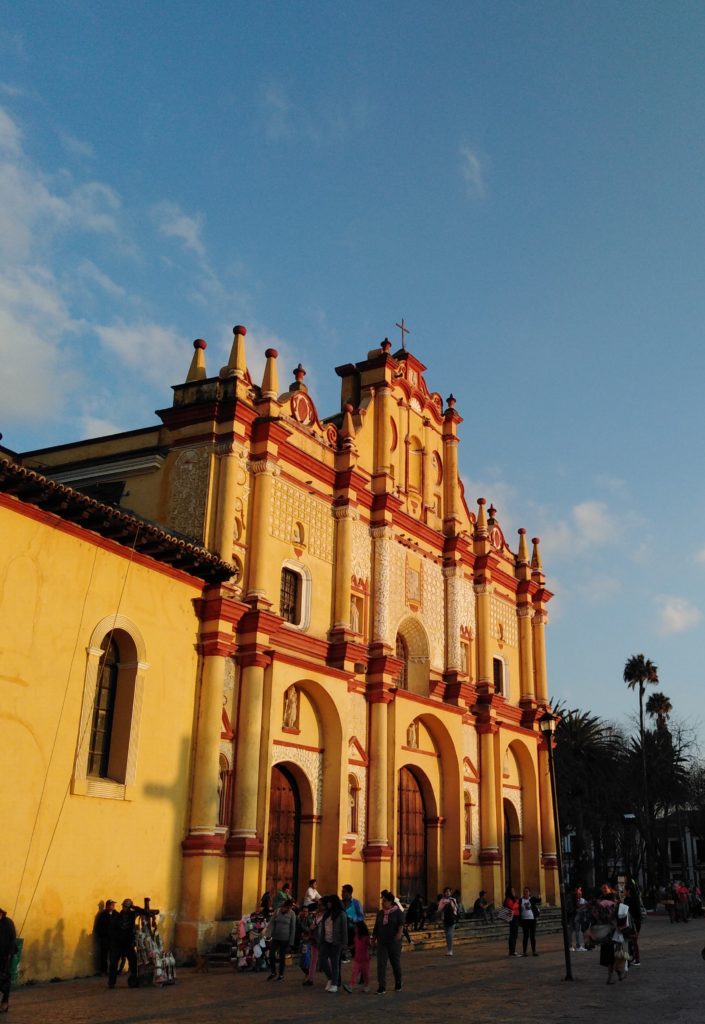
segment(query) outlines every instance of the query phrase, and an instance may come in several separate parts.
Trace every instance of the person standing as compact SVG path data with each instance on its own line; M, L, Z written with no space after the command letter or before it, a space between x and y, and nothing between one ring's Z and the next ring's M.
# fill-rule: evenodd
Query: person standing
M354 935L354 925L360 921L364 921L364 914L361 903L353 895L353 885L347 884L342 886L341 895L342 904L347 920L347 941L342 953L343 962L347 962L350 957L349 955L352 950Z
M353 962L352 987L354 988L357 983L364 992L369 992L370 958L370 936L365 920L356 922L354 930L354 955Z
M136 943L136 917L148 913L145 909L134 905L130 898L123 900L120 911L114 914L110 920L110 939L108 988L115 988L119 962L123 957L127 960L129 968L128 987L133 988L138 986Z
M319 960L321 939L320 930L320 925L323 915L322 904L312 904L309 908L308 937L310 952L309 966L307 976L303 983L306 986L312 986L314 983Z
M522 948L522 956L526 957L529 940L533 956L538 956L536 949L536 928L539 915L540 897L532 896L530 887L524 887L520 901L520 919L523 933Z
M395 905L394 895L388 891L382 898L382 907L377 914L373 932L373 941L376 946L378 982L377 994L384 994L386 990L386 976L387 962L391 963L395 981L395 991L401 991L402 987L401 954L401 943L404 919L403 914Z
M630 950L632 957L632 966L640 966L639 934L641 929L642 923L641 901L638 889L633 883L628 883L626 890L626 894L624 902L628 909L631 922L631 927L627 933L629 941Z
M587 910L587 900L584 898L582 886L577 885L574 890L567 906L567 915L571 924L571 935L572 941L571 952L586 951L583 938L583 931L585 927L585 918Z
M441 918L443 926L447 948L446 955L453 956L453 949L454 933L458 918L458 907L457 902L453 895L450 887L445 887L442 897L438 905L438 912Z
M271 918L267 927L266 934L272 941L272 945L270 953L270 973L267 980L276 979L281 982L284 978L286 953L289 948L293 947L296 933L296 916L293 910L293 902L289 897L278 909Z
M96 917L94 927L94 933L97 949L99 974L108 975L108 967L110 944L111 920L117 913L114 900L108 899L105 903L104 909L100 911Z
M521 954L516 953L516 946L519 928L520 912L520 904L513 886L507 886L505 893L505 898L502 906L506 908L511 912L511 917L509 921L509 934L508 941L509 951L508 955L511 957L517 957Z
M322 968L328 979L325 989L327 992L336 993L340 984L340 969L341 953L347 941L347 918L340 898L336 895L330 895L324 899L324 911L319 930L321 938L320 953Z
M273 903L273 910L276 911L288 900L293 901L291 890L291 884L287 882L283 884L280 890L275 895Z
M14 923L7 913L5 909L0 908L0 993L1 997L0 1012L8 1012L11 982L11 965L12 959L17 949L16 932Z

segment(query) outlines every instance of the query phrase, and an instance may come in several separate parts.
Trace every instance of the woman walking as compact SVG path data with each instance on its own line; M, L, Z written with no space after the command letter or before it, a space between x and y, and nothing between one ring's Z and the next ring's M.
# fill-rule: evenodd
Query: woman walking
M296 930L296 916L293 910L293 901L289 898L278 909L270 920L266 930L267 937L271 938L272 944L270 955L270 973L267 980L277 979L281 982L284 978L286 951L294 945ZM278 963L278 976L277 973L277 961Z
M519 901L513 886L507 886L503 906L511 912L511 917L509 921L509 935L508 939L509 951L508 956L513 957L520 956L516 951L516 946L519 928L520 910Z
M320 955L322 968L328 979L325 989L327 992L336 993L340 984L340 963L342 951L347 942L347 918L340 898L336 895L330 895L324 899L324 912L319 928L319 933L321 937L320 948Z
M530 887L524 886L520 902L520 919L523 933L522 946L522 956L528 956L527 949L530 941L533 956L538 956L536 949L536 927L539 914L540 897L532 896Z

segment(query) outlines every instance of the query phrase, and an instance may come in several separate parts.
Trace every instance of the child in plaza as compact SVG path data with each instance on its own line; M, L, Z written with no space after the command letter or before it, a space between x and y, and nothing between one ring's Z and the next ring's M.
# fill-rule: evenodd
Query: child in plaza
M357 983L364 992L369 992L370 958L370 936L365 920L355 922L354 931L354 952L352 982L353 989Z

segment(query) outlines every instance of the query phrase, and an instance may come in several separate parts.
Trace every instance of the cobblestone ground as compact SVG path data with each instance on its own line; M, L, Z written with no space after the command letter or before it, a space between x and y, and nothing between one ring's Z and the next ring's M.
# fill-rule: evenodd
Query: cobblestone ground
M266 981L266 974L239 974L229 970L205 973L181 969L175 987L128 989L123 976L114 990L108 990L102 977L26 987L13 993L8 1020L38 1024L207 1024L218 1021L255 1021L267 1024L290 1024L295 1021L322 1022L349 1020L357 1024L381 1020L433 1024L508 1022L519 1024L566 1022L573 1024L615 1021L619 1024L703 1024L705 1020L705 964L700 953L705 941L705 921L699 919L678 926L659 919L647 921L642 932L642 967L631 968L625 981L606 987L606 969L599 967L597 951L572 955L575 982L566 982L563 948L560 935L538 935L539 958L508 959L504 943L458 947L452 959L440 950L403 955L404 990L383 995L356 993L325 994L322 981L312 988L303 988L300 970L289 967L283 983Z

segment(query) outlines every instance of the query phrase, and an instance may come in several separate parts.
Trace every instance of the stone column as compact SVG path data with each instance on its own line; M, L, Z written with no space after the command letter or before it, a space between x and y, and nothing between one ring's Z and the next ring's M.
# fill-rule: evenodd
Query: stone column
M219 457L219 471L216 521L214 543L215 550L221 558L229 562L233 556L233 540L235 513L235 503L237 495L237 478L238 458L234 451L232 439L219 442L216 448L216 452Z
M548 751L542 737L538 749L538 780L541 834L541 862L544 875L543 895L545 900L553 905L557 905L559 900L559 882L557 868L557 849L553 813L552 797Z
M539 607L535 610L532 621L533 633L533 655L536 696L537 701L541 704L546 704L548 700L548 692L546 666L545 627L548 617L546 611Z
M374 555L373 570L374 574L372 592L373 604L373 642L389 644L389 609L391 594L391 582L390 578L391 564L391 531L386 527L376 527L371 530Z
M365 875L365 901L368 906L374 906L379 899L379 892L385 888L392 888L391 865L393 850L389 842L389 807L390 775L393 771L394 753L388 747L388 706L394 698L383 683L368 694L370 723L367 822L367 842L363 855L366 864Z
M240 697L237 732L236 764L233 791L233 806L231 822L231 834L227 844L229 867L227 884L226 905L229 914L238 915L256 906L260 895L260 859L263 848L262 835L257 831L261 790L269 784L269 779L263 777L262 738L264 730L264 701L265 671L271 662L270 657L261 652L253 651L239 656L241 668L240 679Z
M247 599L256 601L273 597L267 592L271 589L270 574L271 562L268 558L269 545L268 540L274 480L279 471L279 467L272 459L265 457L250 463L250 469L254 477L254 488L249 545L250 557Z
M341 628L350 629L351 578L352 572L352 525L358 514L351 506L346 504L333 509L336 523L335 569L334 593L333 629Z
M444 567L442 571L445 583L445 602L446 606L445 625L446 634L445 639L446 663L445 670L459 671L461 667L460 643L459 594L460 577L462 570L459 565Z
M492 893L495 903L502 901L501 884L501 854L499 841L497 775L495 759L496 736L499 726L493 721L482 723L479 728L480 740L480 815L481 843L479 857L482 868L483 886L487 892Z
M520 701L535 701L534 682L534 670L532 624L534 613L530 604L520 604L517 609L520 667Z
M491 584L484 582L474 584L474 591L476 598L477 648L478 677L477 682L478 691L494 693L491 638L491 611L492 589Z

